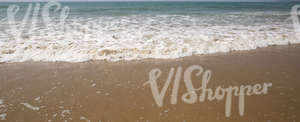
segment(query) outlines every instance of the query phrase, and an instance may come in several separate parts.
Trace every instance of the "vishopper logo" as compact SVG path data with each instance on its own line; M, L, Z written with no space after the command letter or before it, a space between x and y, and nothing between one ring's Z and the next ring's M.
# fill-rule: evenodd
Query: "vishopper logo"
M300 25L299 18L298 14L299 16L299 11L300 5L294 5L291 10L291 16L295 32L296 32L296 36L299 40L300 38Z
M41 20L44 26L44 27L49 28L49 26L47 26L52 24L50 23L55 23L61 30L65 31L66 27L65 26L65 22L68 16L69 16L70 8L66 6L62 6L60 3L56 2L49 2L44 5L42 7L40 3L30 4L28 4L28 6L21 22L17 21L16 17L20 9L20 6L16 5L10 5L7 9L7 17L1 20L0 19L0 24L4 24L4 26L6 21L9 26L4 30L3 34L4 32L8 37L12 37L16 40L20 40L24 35L24 31L25 32L30 34L35 32L33 31L36 31L37 24L40 19L37 17L41 16ZM51 15L51 10L53 10L52 12L57 13L59 13L59 21L57 22L56 20L52 19L50 15ZM40 32L40 34L47 34L47 32Z
M171 104L177 104L178 96L178 92L180 85L180 80L183 74L184 82L187 92L182 95L181 98L184 103L190 104L194 104L198 101L203 103L206 99L209 101L217 100L219 101L225 99L225 116L230 118L231 114L231 110L232 102L233 97L238 97L238 101L239 115L244 117L245 111L245 97L255 95L266 95L269 89L272 85L272 83L264 83L251 85L231 86L225 88L218 86L214 91L212 88L208 88L208 83L210 82L212 75L212 70L204 70L203 66L197 65L192 65L184 70L180 65L177 69L173 68L170 69L167 79L162 88L159 92L159 87L157 81L162 74L161 70L157 68L153 69L149 72L149 80L143 85L149 85L151 89L154 99L158 107L162 107L167 90L173 79L174 79L174 82L171 95ZM196 77L201 77L202 75L201 87L197 88L194 87L192 79L192 72L195 72ZM198 96L197 91L199 94ZM176 69L176 74L175 72Z

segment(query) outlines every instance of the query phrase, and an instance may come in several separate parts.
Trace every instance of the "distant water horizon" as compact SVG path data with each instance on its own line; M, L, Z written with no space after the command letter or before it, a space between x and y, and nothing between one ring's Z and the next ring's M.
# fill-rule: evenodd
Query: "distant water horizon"
M247 1L231 0L198 0L56 0L56 2L217 2L221 3L228 2L234 3L233 2L241 3L242 2L247 3L251 3L255 2L260 3L264 3L275 2L273 3L280 2L300 2L299 0L273 0L275 1L269 0L270 1L263 0L265 1L259 0L251 0ZM51 2L51 0L1 0L0 2L14 3L17 2Z

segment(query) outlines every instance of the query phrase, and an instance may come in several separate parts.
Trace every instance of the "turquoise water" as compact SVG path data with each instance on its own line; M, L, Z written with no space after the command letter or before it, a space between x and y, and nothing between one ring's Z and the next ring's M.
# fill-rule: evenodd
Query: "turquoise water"
M251 12L260 11L289 11L293 3L227 3L195 2L89 2L87 3L63 3L63 5L69 6L73 9L74 13L80 14L81 13L87 14L102 15L116 15L139 14L189 14L187 15L194 14L198 15L205 14L221 13L232 12L246 12L253 11Z
M290 8L298 2L279 2L275 3L265 2L240 2L242 3L234 2L61 2L60 5L69 7L71 10L69 17L88 17L92 18L104 16L120 16L143 15L187 15L201 17L205 18L207 17L211 18L214 17L221 21L213 21L210 23L227 23L222 21L223 19L231 22L229 23L245 23L250 24L262 22L263 23L271 20L265 20L264 16L265 17L271 17L267 19L274 19L270 21L283 21L289 16ZM14 4L20 6L20 10L18 13L16 18L20 20L22 19L29 4L35 5L37 3L0 3L0 19L6 18L6 10L8 6ZM244 21L242 17L246 18L245 17L250 16L251 20ZM226 16L241 16L238 18L229 18ZM268 13L277 13L277 15L271 15ZM53 12L53 16L58 13ZM42 3L41 2L42 6L46 3ZM218 18L224 18L221 20Z
M113 15L120 15L120 16L136 14L181 14L188 15L193 14L197 15L210 14L222 13L235 12L250 12L265 11L280 12L289 11L291 7L298 3L294 2L281 2L275 3L265 2L267 3L261 2L240 2L242 3L234 2L61 2L62 5L70 7L72 10L72 15L83 16L90 16ZM36 4L34 3L0 3L0 12L2 17L5 12L8 5L16 4L22 7L20 8L26 8L28 4ZM26 9L22 9L23 11Z

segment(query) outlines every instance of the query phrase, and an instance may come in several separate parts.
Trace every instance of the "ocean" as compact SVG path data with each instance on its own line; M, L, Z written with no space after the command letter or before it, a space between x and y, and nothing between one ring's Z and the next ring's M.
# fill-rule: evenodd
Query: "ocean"
M295 5L300 4L296 2L278 2L276 3L268 2L166 2L63 2L59 3L52 3L52 8L50 3L0 3L0 62L5 63L13 62L36 61L55 61L78 62L97 60L119 61L122 60L137 60L149 58L166 59L170 59L194 55L206 54L244 50L252 50L258 48L274 45L284 45L300 43L297 34L294 30L293 23L291 16L291 8ZM46 5L50 6L49 12ZM8 9L10 5L12 9Z

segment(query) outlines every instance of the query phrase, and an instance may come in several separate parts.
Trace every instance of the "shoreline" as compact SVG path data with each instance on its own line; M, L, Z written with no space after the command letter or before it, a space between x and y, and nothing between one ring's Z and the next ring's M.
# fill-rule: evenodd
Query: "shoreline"
M275 46L246 51L236 51L228 53L223 53L189 56L176 59L149 59L129 61L108 62L104 61L92 61L76 63L60 62L36 62L8 63L0 64L0 113L6 121L28 121L32 122L49 121L55 122L60 121L87 121L96 122L100 121L105 122L111 121L116 122L134 121L165 122L197 122L201 121L212 122L239 122L243 121L268 122L281 122L286 121L295 122L299 120L299 102L300 98L299 93L300 78L299 74L300 64L300 45L279 46ZM212 77L207 87L214 89L220 86L225 87L269 83L273 83L267 94L250 96L245 96L244 111L244 116L239 116L239 98L235 96L232 97L231 117L225 117L225 108L226 100L205 101L188 104L181 98L188 90L182 76L179 80L176 104L172 104L172 95L174 87L174 76L167 90L162 102L164 106L160 107L156 104L150 85L144 85L149 79L149 72L156 68L161 70L161 75L157 80L157 84L161 91L172 68L176 71L180 67L184 71L194 64L212 72ZM196 88L201 87L201 77L196 77L194 72L191 76L192 85Z
M300 44L290 44L288 45L275 45L264 47L248 50L238 50L227 52L221 52L206 54L197 54L189 56L185 56L177 58L165 58L167 59L161 58L152 58L136 59L128 60L110 61L105 59L103 60L93 60L77 62L61 61L33 61L15 62L0 62L0 65L7 64L20 64L25 63L23 64L42 63L64 63L77 64L92 63L96 63L117 64L124 64L129 63L127 64L133 63L146 62L148 63L160 61L164 62L165 61L181 61L186 59L190 59L194 57L204 58L208 57L221 56L230 56L234 55L251 54L259 52L265 52L275 50L281 50L285 49L287 50L290 48L296 48L300 46Z

